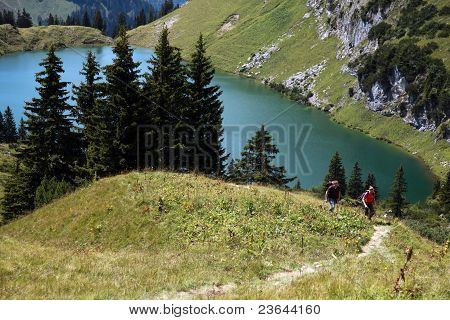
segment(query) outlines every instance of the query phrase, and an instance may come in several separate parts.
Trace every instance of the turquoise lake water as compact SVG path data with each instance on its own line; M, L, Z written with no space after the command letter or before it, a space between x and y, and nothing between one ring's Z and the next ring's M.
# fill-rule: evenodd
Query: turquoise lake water
M358 161L362 167L364 180L370 170L376 176L381 195L385 197L389 191L393 175L400 165L404 166L408 187L408 201L422 201L432 192L432 176L423 163L395 146L370 138L356 131L345 128L330 120L326 113L294 103L276 92L265 87L252 80L225 73L218 73L215 78L215 83L221 86L223 91L225 139L224 143L229 153L234 157L238 157L242 147L257 128L264 124L274 137L274 142L279 146L280 152L277 162L287 168L289 175L299 177L303 188L308 188L321 184L328 167L329 159L338 150L343 158L348 178L354 163ZM0 57L0 109L2 110L8 105L12 107L17 121L22 117L24 102L36 95L34 77L35 73L41 70L39 63L45 56L46 52L21 52ZM58 51L58 56L63 60L65 72L62 80L77 83L83 78L79 73L89 48L71 48ZM111 63L114 56L110 47L96 47L92 48L102 66ZM135 60L142 62L141 68L142 72L147 71L147 62L153 53L150 49L135 48Z

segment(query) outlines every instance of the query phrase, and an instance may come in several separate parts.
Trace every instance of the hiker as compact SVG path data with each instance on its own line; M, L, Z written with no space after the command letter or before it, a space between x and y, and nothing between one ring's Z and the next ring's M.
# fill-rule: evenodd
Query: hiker
M341 197L341 193L340 189L339 182L335 180L326 185L329 186L325 194L325 201L330 203L330 207L329 211L332 212L334 211L336 204L340 201Z
M364 206L365 214L368 218L370 221L372 218L375 214L374 203L375 205L375 191L373 186L370 186L368 190L361 196L362 202Z

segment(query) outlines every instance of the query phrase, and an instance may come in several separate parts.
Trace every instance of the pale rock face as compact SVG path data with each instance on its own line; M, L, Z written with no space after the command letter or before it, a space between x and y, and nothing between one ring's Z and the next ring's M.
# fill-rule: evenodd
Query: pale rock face
M317 77L326 66L328 60L323 60L322 62L309 68L306 70L295 74L283 82L283 84L286 88L291 89L297 88L304 92L309 92L313 93L313 96L309 98L309 103L316 106L319 106L325 102L321 101L318 97L313 91L315 85L315 81Z
M254 54L248 58L247 62L240 67L240 72L245 72L254 68L259 68L270 58L271 54L280 50L280 48L276 45L274 44L269 47L260 49L260 51Z
M392 72L391 76L389 77L390 89L386 90L377 82L372 86L368 95L368 101L367 106L370 110L381 113L384 115L399 115L407 123L413 126L420 131L425 131L434 130L436 127L433 121L428 120L425 114L419 116L413 115L411 111L412 109L411 99L406 91L407 82L404 76L400 72L396 66ZM401 104L405 107L400 108Z
M340 39L342 44L337 53L337 59L343 59L347 57L374 51L377 47L376 41L369 41L361 47L362 43L367 40L370 29L375 25L381 22L389 9L385 12L378 11L376 14L370 14L368 21L363 21L360 16L360 12L365 3L359 0L353 1L349 0L333 1L333 8L330 2L324 4L322 0L308 0L307 4L312 10L317 23L318 35L321 40L333 35Z

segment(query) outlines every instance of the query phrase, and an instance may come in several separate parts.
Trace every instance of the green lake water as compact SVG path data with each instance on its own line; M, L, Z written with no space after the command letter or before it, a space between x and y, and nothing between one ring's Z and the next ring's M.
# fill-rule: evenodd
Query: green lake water
M252 80L225 73L218 73L215 78L215 83L221 86L223 93L225 138L224 143L227 150L233 157L238 157L242 147L257 128L264 124L274 137L274 142L279 146L280 152L277 162L287 168L289 175L299 177L303 188L308 188L321 184L328 167L329 159L338 150L342 156L348 177L354 164L357 160L362 168L364 180L370 170L375 174L381 194L384 198L389 191L393 175L400 165L404 166L408 187L408 201L423 201L432 191L432 176L423 163L395 146L370 138L359 132L345 128L330 120L326 113L294 103L276 92L265 87ZM42 69L39 64L47 52L39 52L21 52L0 57L0 109L3 110L7 105L12 106L17 122L23 114L24 102L36 95L34 74ZM70 48L58 51L58 56L63 60L65 72L62 80L77 83L82 79L79 73L89 48ZM102 66L111 63L114 56L110 47L96 47L92 48ZM142 62L141 68L142 72L147 71L147 62L153 53L150 49L135 48L135 60Z

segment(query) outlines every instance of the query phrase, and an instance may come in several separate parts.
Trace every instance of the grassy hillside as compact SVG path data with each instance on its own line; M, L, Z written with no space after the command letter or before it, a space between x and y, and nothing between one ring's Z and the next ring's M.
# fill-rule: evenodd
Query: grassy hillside
M336 214L330 214L323 206L322 201L307 193L291 192L255 186L250 187L238 186L200 176L158 172L128 174L104 179L0 228L0 299L59 299L82 298L115 299L145 299L159 297L166 292L186 291L200 287L233 283L237 288L227 294L240 298L272 294L265 291L259 292L254 286L265 281L274 272L299 268L306 263L330 259L350 264L359 270L372 260L361 259L361 266L352 259L371 236L373 228L356 209L343 208ZM448 254L436 259L440 248L418 237L400 225L393 224L403 232L395 233L389 244L389 259L376 255L382 260L377 266L387 266L382 280L378 276L381 270L373 266L365 270L364 281L366 289L387 298L390 287L403 258L401 252L410 242L418 249L414 269L420 271L420 297L448 298L448 285L443 281L434 281L448 272ZM328 276L310 288L310 292L325 295L328 286L339 286L341 281L348 283L356 276L348 270L340 277ZM298 284L283 287L286 292L280 293L279 297L304 297L302 292L295 293ZM354 297L350 292L341 290L337 293L330 291L329 297Z
M270 58L259 67L251 69L250 75L258 81L265 79L280 83L300 71L304 71L326 60L326 65L315 81L313 89L319 99L337 107L333 111L333 117L345 125L359 129L377 138L390 141L421 157L433 170L438 175L442 177L448 170L450 156L450 144L444 142L436 143L434 133L420 133L397 117L381 117L365 110L362 102L355 103L353 99L348 99L348 91L356 82L356 78L340 70L348 63L348 59L336 60L336 51L340 41L334 37L329 37L324 40L319 39L317 33L317 24L305 1L272 0L268 1L254 0L233 0L227 1L205 0L193 0L177 11L151 24L129 31L131 43L139 46L153 47L164 24L170 28L172 43L183 49L184 56L188 59L200 30L208 42L208 53L211 55L216 68L230 72L239 73L242 65L256 52L264 52L274 44L280 49L271 53ZM443 59L448 66L448 38L432 39L441 45L434 55ZM445 4L441 0L434 0L439 9ZM421 43L425 44L428 40L424 38Z
M33 19L34 24L37 25L38 23L38 16L40 16L44 19L48 17L49 13L65 18L68 15L79 8L75 3L65 0L4 0L0 0L0 9L14 10L15 12L24 8L30 13Z
M52 43L58 47L65 47L89 45L103 45L112 43L112 39L101 34L100 30L77 26L57 26L35 27L23 29L14 28L10 25L0 25L0 55L13 52L20 51L42 50L48 48Z

